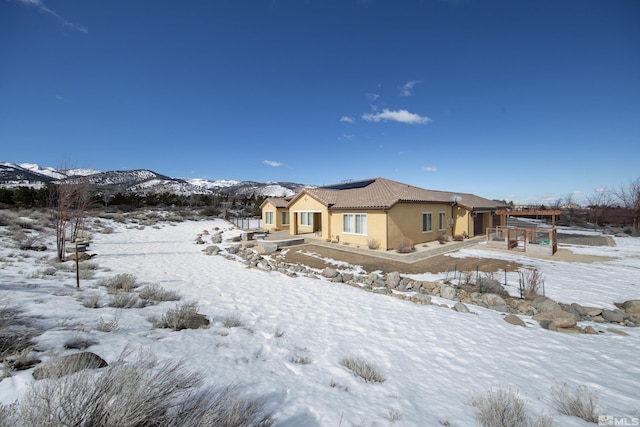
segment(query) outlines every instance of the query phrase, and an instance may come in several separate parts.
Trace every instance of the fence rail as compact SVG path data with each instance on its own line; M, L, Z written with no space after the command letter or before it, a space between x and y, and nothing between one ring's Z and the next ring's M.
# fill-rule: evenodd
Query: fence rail
M257 229L261 228L262 224L262 218L244 217L231 217L227 219L237 227L243 230L253 229Z

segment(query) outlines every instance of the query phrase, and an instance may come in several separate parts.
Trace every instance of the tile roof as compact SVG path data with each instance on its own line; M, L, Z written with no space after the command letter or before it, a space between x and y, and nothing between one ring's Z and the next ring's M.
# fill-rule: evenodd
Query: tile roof
M470 194L430 190L425 189L383 178L374 178L346 183L306 189L302 192L310 195L322 203L330 209L336 210L343 209L388 209L399 203L452 203L456 197L459 204L470 209L496 209L504 206L504 204Z
M286 208L291 200L291 197L269 197L265 199L261 205L262 208L266 203L270 202L274 207L279 208Z

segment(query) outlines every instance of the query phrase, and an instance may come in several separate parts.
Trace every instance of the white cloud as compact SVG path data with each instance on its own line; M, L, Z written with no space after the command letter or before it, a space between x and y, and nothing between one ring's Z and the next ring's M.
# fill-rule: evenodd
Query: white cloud
M47 13L53 16L61 22L64 26L78 31L86 34L88 31L85 27L74 24L66 20L54 11L50 9L46 6L42 0L17 0L18 2L31 7L36 7L40 12Z
M343 134L342 136L338 137L339 140L343 140L352 141L354 139L354 135L348 134Z
M264 160L263 163L264 164L269 166L276 167L283 166L283 163L275 161L268 160Z
M422 168L422 169L427 172L436 172L437 170L437 168L432 166L426 166Z
M399 88L400 92L400 96L404 96L409 97L407 96L412 96L412 92L415 85L421 83L421 82L417 80L413 80L406 83L406 84Z
M361 119L372 122L377 122L390 120L408 124L426 124L432 121L429 117L425 117L403 110L392 111L388 109L384 109L382 112L374 114L363 114Z
M342 122L350 123L354 123L355 121L355 119L351 117L347 116L342 116L339 121Z
M375 93L367 93L366 96L369 101L373 102L377 101L380 97L380 95Z

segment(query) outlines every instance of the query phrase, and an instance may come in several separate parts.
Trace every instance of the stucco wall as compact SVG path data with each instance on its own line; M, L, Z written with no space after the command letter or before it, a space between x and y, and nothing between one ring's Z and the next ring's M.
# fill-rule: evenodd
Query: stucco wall
M393 249L397 241L403 237L408 237L416 244L423 243L436 240L441 234L450 235L451 233L450 220L452 216L451 211L451 206L448 204L414 204L406 203L404 204L397 204L389 211L388 238L388 248ZM432 231L428 232L422 232L422 213L432 213ZM439 229L439 212L445 212L444 227L444 231Z
M282 225L282 212L288 210L281 208L276 208L271 202L266 202L261 211L262 221L262 229L272 231L286 229L290 226L287 225ZM266 224L266 212L272 212L274 216L273 224Z
M310 233L310 232L321 231L323 238L328 239L330 229L328 212L326 208L323 204L307 194L303 193L289 205L290 219L291 224L290 228L291 234ZM314 212L314 218L313 225L311 226L301 224L301 212Z
M386 250L386 216L384 211L380 210L359 210L355 211L330 211L330 228L332 231L329 237L331 241L337 241L350 244L364 246L368 246L371 239L375 239L379 245L379 249ZM366 214L367 218L366 235L343 233L343 220L344 214Z

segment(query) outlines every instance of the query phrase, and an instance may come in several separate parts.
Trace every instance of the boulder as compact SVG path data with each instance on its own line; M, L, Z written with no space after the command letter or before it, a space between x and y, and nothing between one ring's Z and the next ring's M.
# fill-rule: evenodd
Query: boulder
M79 371L85 369L96 369L104 367L109 364L96 354L89 352L81 352L60 357L50 362L40 366L35 369L32 375L35 380L46 379L56 379Z
M592 317L600 315L602 311L602 308L585 306L575 303L571 304L571 305L576 311L581 316L587 316Z
M507 323L518 326L526 327L526 325L524 321L514 314L507 314L504 319Z
M589 325L584 328L584 333L589 334L596 334L597 336L598 332L590 325Z
M636 299L638 300L628 300L622 303L622 307L626 312L631 314L640 315L640 299Z
M542 296L537 298L532 302L532 306L540 313L543 313L557 311L561 311L562 309L560 305L555 301L547 297Z
M98 254L90 254L86 252L78 252L76 256L76 253L71 253L67 258L67 260L74 261L75 261L77 256L78 261L86 261L91 259L97 255Z
M623 336L627 336L629 335L625 332L621 330L613 328L608 328L607 331L608 332Z
M581 316L577 310L571 304L559 303L560 306L563 311L573 314L576 318L576 319L580 319Z
M368 274L366 279L366 283L370 285L377 281L379 278L377 273L376 273L373 272Z
M543 322L550 322L548 329L559 328L571 328L575 327L577 323L577 319L573 314L560 310L556 310L554 311L550 311L539 313L533 316L533 320L538 321L544 328Z
M466 305L465 304L461 302L457 302L453 307L454 310L461 313L469 313L470 311Z
M326 278L332 278L337 277L339 273L338 272L335 268L327 267L322 271L321 275Z
M397 272L390 272L387 276L385 282L386 286L391 289L396 289L400 283L401 279L400 274Z
M479 303L484 306L490 309L503 312L507 311L507 305L504 299L499 295L491 293L482 294L479 298Z
M415 302L416 303L425 305L429 305L432 303L431 298L431 296L422 294L416 294L411 297L411 301Z
M445 284L443 284L440 289L440 296L443 298L450 300L454 300L456 297L456 289L453 287L449 285Z
M605 321L610 322L616 323L620 323L624 321L624 317L622 313L620 311L616 310L603 309L601 315Z

